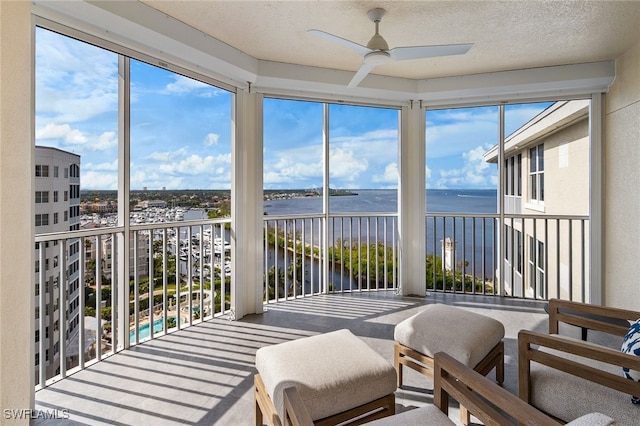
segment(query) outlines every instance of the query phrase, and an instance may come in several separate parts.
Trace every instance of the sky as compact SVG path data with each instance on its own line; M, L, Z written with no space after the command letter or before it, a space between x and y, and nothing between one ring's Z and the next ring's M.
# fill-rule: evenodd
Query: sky
M232 94L220 88L132 59L131 72L130 180L132 189L229 189L231 176ZM115 53L39 28L36 33L36 145L51 146L81 155L81 189L117 189L118 170L118 57ZM395 109L329 104L329 184L331 188L358 189L392 189L397 187L399 112ZM497 185L497 165L484 162L483 154L498 142L498 107L489 107L427 110L425 187L429 189L495 189ZM323 103L264 98L263 180L265 189L304 189L322 187L324 170L323 149ZM505 110L505 131L507 135L542 111L549 103L508 105Z

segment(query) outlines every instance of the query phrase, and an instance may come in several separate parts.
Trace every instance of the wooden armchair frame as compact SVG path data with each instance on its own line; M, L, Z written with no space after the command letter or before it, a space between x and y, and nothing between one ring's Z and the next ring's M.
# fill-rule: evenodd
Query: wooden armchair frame
M537 425L554 426L562 424L529 405L495 383L446 354L441 352L435 355L434 382L434 404L444 413L448 415L449 403L449 398L455 399L486 425L513 425L514 420L524 425ZM295 387L291 387L284 390L285 416L285 425L296 426L312 426L313 422Z
M640 371L640 357L623 353L618 350L572 339L558 335L559 324L564 323L617 336L624 336L629 328L629 322L640 318L640 312L552 299L549 303L549 335L525 330L520 331L518 335L518 385L519 397L529 404L532 398L530 377L531 363L536 362L547 366L602 385L630 395L640 395L640 383L624 378L621 373L623 366ZM620 374L614 374L541 350L541 348L548 348L609 364L620 368Z

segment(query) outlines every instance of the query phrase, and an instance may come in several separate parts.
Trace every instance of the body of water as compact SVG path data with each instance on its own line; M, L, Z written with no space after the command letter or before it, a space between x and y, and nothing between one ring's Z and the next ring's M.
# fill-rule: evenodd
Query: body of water
M466 190L426 190L426 230L425 241L426 253L442 256L442 242L447 238L451 239L455 256L453 261L458 269L465 264L468 272L474 271L478 276L492 276L495 270L494 259L494 218L481 218L443 217L457 215L497 214L497 190ZM389 213L397 213L397 190L354 190L358 195L330 197L330 212L334 214ZM377 236L378 240L386 240L389 245L398 238L394 234L397 218L391 218L342 220L336 217L329 224L329 231L334 240L360 236L363 243L368 235L372 239ZM265 201L264 208L266 216L293 216L303 214L322 214L322 197L308 197ZM307 220L304 225L300 219L294 222L288 221L289 231L293 225L299 233L304 228L306 241L317 245L321 237L319 221L315 222L312 230ZM284 221L279 221L279 230L283 229Z
M475 190L471 189L461 190L441 190L431 189L426 191L426 213L497 213L497 207L496 190ZM330 213L397 213L397 190L368 190L353 190L358 195L346 196L333 196L329 198ZM264 201L264 210L267 215L322 214L322 197L301 197L296 198Z

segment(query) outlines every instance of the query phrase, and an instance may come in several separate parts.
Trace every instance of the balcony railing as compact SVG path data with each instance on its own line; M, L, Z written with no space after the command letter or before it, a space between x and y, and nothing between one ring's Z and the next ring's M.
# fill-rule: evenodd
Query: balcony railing
M349 292L398 289L397 255L397 215L363 214L358 215L332 215L327 222L324 215L286 216L269 216L264 219L264 271L264 301L270 303L291 298L310 296L322 293Z
M451 214L426 214L426 246L427 250L426 277L427 289L431 291L480 294L542 299L557 298L586 302L590 288L589 269L589 218L585 216L517 215L511 214L503 216L503 227L499 226L501 216L494 214L477 215ZM501 280L501 268L505 271Z
M35 341L36 389L44 387L64 377L75 370L81 369L110 355L117 349L127 347L189 326L228 312L231 300L231 251L229 241L229 220L204 220L173 223L133 225L129 227L129 259L119 255L124 248L124 227L112 227L36 236ZM123 268L128 269L128 274L120 273Z
M42 235L36 236L35 317L36 388L42 388L119 350L229 312L231 307L231 262L230 223L228 219L135 225ZM589 293L588 218L564 216L429 214L425 216L425 289L434 292L466 293L542 299L553 297L584 301ZM396 291L400 290L398 258L398 223L396 214L268 216L264 218L263 259L264 303L268 304L290 299L326 293ZM128 246L129 256L121 255Z

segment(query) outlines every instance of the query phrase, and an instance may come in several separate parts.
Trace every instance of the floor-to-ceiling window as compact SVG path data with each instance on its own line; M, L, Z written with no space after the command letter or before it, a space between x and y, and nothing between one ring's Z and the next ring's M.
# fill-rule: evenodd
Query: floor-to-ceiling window
M428 110L426 136L427 237L427 289L490 293L536 298L559 297L582 301L588 293L589 211L589 100L571 100L566 101L511 104L500 106ZM526 258L530 267L525 267Z
M215 86L212 80L175 67L181 73L160 68L130 57L137 53L124 50L118 53L106 49L115 47L84 34L48 23L36 28L35 162L33 194L36 232L34 276L35 300L35 358L37 386L45 386L48 380L131 343L153 336L153 332L142 333L144 304L151 323L150 299L154 301L163 321L158 328L166 333L165 323L188 322L225 310L230 292L228 266L228 226L204 224L205 220L230 217L232 92ZM189 260L181 261L182 232L190 237ZM137 331L129 343L127 323ZM170 305L174 309L173 322L168 322ZM202 222L191 226L184 225L189 219ZM117 302L126 298L127 293L132 305ZM169 298L182 290L182 297ZM119 320L120 327L120 342L116 330ZM208 231L208 246L202 245Z
M42 28L36 28L35 167L36 234L75 231L92 227L112 227L117 224L118 152L118 55L111 52ZM40 385L61 372L61 348L65 346L66 368L73 368L79 364L81 355L90 360L96 354L90 348L95 340L94 328L84 316L95 318L95 310L103 309L105 319L112 303L107 290L103 295L104 305L96 304L95 285L95 269L102 270L101 277L106 284L112 281L111 257L96 258L96 245L80 238L36 242L34 279L35 293L35 346L36 384ZM110 254L110 241L105 237L101 251ZM79 353L79 339L85 335L86 351ZM81 325L93 329L86 332Z
M504 274L509 294L525 297L547 298L552 297L584 301L589 291L590 280L588 276L590 195L590 173L589 100L576 99L564 101L517 104L512 104L504 106L505 126L504 157L507 161L512 158L517 158L513 171L518 183L513 188L507 185L512 169L505 163L505 214L514 216L505 218L506 225L522 236L522 243L514 254L519 258L528 260L528 268L516 268L507 262Z
M265 299L269 300L325 291L344 291L393 287L396 279L395 254L397 197L398 110L385 108L266 98L264 102L264 136L265 254ZM323 256L329 260L322 263Z
M496 290L494 275L496 258L494 219L489 215L497 213L498 170L495 165L486 161L484 154L499 142L499 115L497 106L476 107L430 110L426 111L426 169L425 173L426 199L426 285L428 290L461 291L494 294Z

